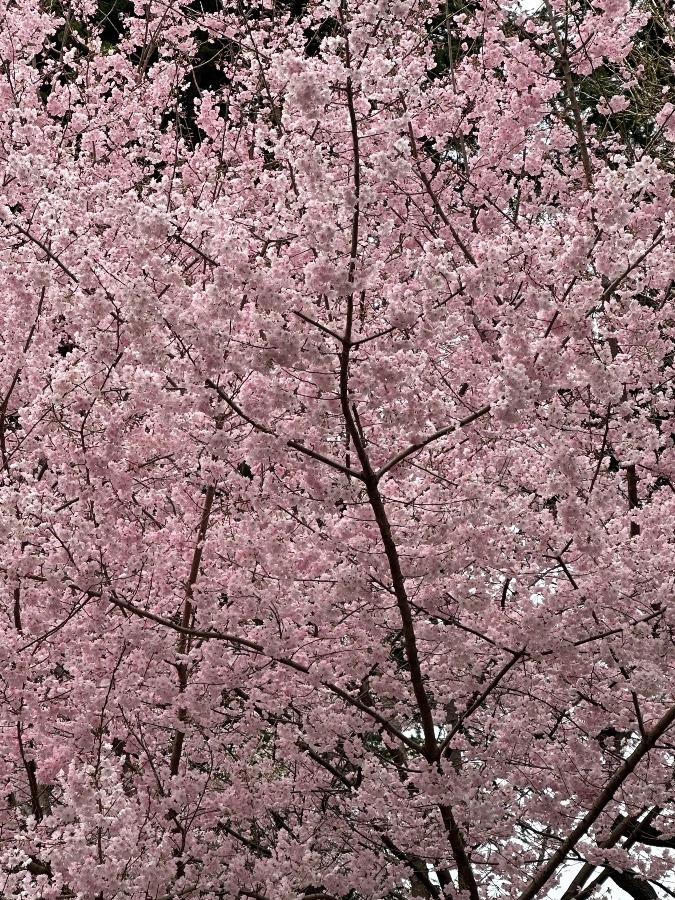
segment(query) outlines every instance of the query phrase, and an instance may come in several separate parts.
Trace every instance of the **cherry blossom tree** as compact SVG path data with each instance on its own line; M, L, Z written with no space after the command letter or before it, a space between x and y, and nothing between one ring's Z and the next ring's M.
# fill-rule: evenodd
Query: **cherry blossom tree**
M612 881L639 900L666 896L674 859L675 647L674 247L675 20L660 0L545 0L538 9L495 0L247 0L6 0L0 24L0 532L2 536L0 890L1 898L343 900L470 898L587 898Z

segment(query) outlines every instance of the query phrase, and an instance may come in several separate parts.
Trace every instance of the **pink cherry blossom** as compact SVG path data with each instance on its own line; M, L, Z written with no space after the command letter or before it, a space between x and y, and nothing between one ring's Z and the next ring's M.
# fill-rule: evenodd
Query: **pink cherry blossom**
M672 743L675 724L672 592L675 563L673 105L637 70L651 11L647 2L546 0L539 10L488 0L467 6L411 0L259 0L186 4L16 1L5 5L0 26L0 562L1 896L15 900L231 900L383 900L577 897L610 879L637 898L654 896L673 866ZM672 44L675 24L665 12L658 26Z

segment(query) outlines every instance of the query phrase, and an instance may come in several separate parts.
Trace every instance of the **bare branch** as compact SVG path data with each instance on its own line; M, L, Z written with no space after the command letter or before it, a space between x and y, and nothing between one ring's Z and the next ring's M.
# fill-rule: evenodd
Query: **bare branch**
M575 580L564 561L561 554L560 556L555 556L554 558L559 564L568 580L572 586L574 590L578 590L578 586Z
M642 820L639 816L627 816L620 819L607 838L597 842L599 848L613 848L623 836L627 834L623 849L628 849L636 843L641 829L646 825L647 827L659 814L661 810L658 806L652 808ZM596 888L609 877L609 873L606 869L592 882L585 887L583 886L596 868L593 864L585 863L570 884L561 900L587 900Z
M334 766L329 762L325 760L302 739L298 739L297 744L300 749L305 752L318 764L324 768L336 779L351 791L354 790L354 785Z

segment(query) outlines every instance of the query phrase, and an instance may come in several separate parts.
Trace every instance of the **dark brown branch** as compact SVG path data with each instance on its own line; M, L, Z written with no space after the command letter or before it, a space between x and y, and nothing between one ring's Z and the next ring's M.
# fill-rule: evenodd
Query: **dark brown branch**
M413 444L389 460L377 471L376 476L379 479L392 468L409 456L415 453L432 442L457 430L469 424L490 412L491 408L491 404L487 404L475 412L456 423L454 423L439 430L419 442Z
M604 456L607 443L609 428L611 408L611 403L608 405L605 420L604 432L598 460L589 489L588 495L585 502L588 503L598 476Z
M658 816L661 811L660 807L656 806L651 809L643 819L636 821L640 817L622 817L613 829L608 838L597 842L600 848L612 848L628 832L623 849L630 849L639 839L640 832L644 829L650 827L650 823ZM566 891L561 900L588 900L596 888L606 881L610 874L609 870L605 869L595 880L582 889L582 887L593 872L596 867L589 863L585 863Z
M71 584L69 586L71 590L81 592L85 594L85 599L79 604L74 607L66 617L66 618L50 629L45 633L18 648L17 652L22 652L47 639L67 625L69 621L83 609L90 600L99 596L96 592L84 591ZM46 581L46 579L30 579L33 580ZM24 577L29 578L32 576L25 576Z
M470 900L479 900L478 888L469 857L466 851L464 840L462 835L449 806L441 805L439 807L444 826L448 835L458 869L460 892L468 889Z
M609 284L604 290L598 301L598 305L601 306L612 296L617 289L633 270L639 266L649 255L653 250L663 242L665 238L662 234L663 226L659 225L654 234L651 245L638 257L619 275L613 280Z
M351 342L351 347L355 348L373 340L391 333L396 330L394 326L388 328L369 336L355 340Z
M624 629L624 625L592 636L587 638L581 639L573 642L573 646L579 646L617 634L622 633ZM663 609L659 609L646 616L636 620L629 624L633 625L645 623L650 621L655 618L663 615L664 611Z
M565 90L573 116L579 149L585 175L587 187L591 189L593 185L593 175L591 161L581 113L575 90L569 58L555 21L555 17L549 0L543 0L547 15L554 37L559 56L559 62L562 68Z
M9 462L7 454L5 437L6 417L9 401L12 393L18 381L22 369L17 369L13 376L12 381L4 397L0 406L0 454L2 462L2 469L9 469Z
M304 445L297 441L293 440L287 442L287 446L320 462L341 472L349 477L355 478L359 480L363 480L363 473L357 472L330 458L308 448Z
M468 247L463 241L445 213L435 192L432 185L421 164L414 134L412 124L408 122L408 128L411 151L412 155L425 188L433 204L436 213L452 235L455 241L464 255L468 262L475 266L477 265L475 258Z
M615 771L586 814L550 858L533 877L528 886L520 895L518 900L533 900L556 872L580 839L588 832L614 797L616 792L633 772L644 757L653 749L659 738L668 731L675 721L675 704L665 714L651 730L647 731L636 748Z
M65 265L45 244L33 235L26 229L14 222L10 224L19 231L23 235L41 249L49 259L56 263L67 276L75 283L79 283L79 280Z
M500 609L505 610L506 606L506 602L508 598L508 590L512 579L510 577L506 578L503 586L500 604Z
M635 691L632 691L631 694L634 707L636 713L636 717L638 724L638 728L641 735L644 739L646 733L645 730L644 723L637 695Z
M548 337L559 315L559 310L556 310L550 321L544 334L544 338Z
M268 848L259 845L233 829L221 822L217 825L218 830L229 835L255 853L259 853L266 858L271 858L272 854Z
M637 508L639 505L639 499L637 485L637 476L635 464L630 464L625 467L626 473L628 498L630 510ZM631 520L630 527L630 533L631 537L640 535L640 526Z
M303 665L288 657L278 657L267 654L262 644L232 634L211 630L207 631L191 628L186 628L170 620L149 612L112 596L107 598L113 605L154 622L179 633L204 640L216 640L223 641L264 656L272 662L276 662L304 674L309 674L310 666ZM377 722L394 737L419 754L422 750L419 744L408 737L377 712L364 704L333 683L322 681L324 687Z
M562 556L555 556L554 558L559 564L568 580L572 586L574 590L578 590L578 586L575 580L564 561Z
M439 748L439 759L453 738L461 729L466 721L482 704L497 686L512 667L527 654L524 649L515 654L500 670L485 689L467 708L459 717Z
M352 220L351 248L347 279L350 290L346 298L346 314L344 334L339 358L340 364L339 380L341 409L347 432L353 444L362 469L362 480L365 484L369 502L379 530L389 567L402 625L403 635L411 682L420 715L424 737L424 752L427 758L433 758L436 750L435 729L429 701L424 685L411 610L405 587L405 583L395 542L393 538L385 507L377 486L378 478L375 474L352 411L349 387L350 351L353 330L354 302L353 288L359 240L360 166L359 134L352 79L348 75L345 87L351 132L354 169L353 173L354 191L356 199ZM339 12L345 44L345 62L349 71L351 64L351 55L347 28L345 22L345 5L342 1ZM409 747L410 743L406 738L405 742Z
M192 628L187 628L172 621L135 606L114 596L110 596L105 598L112 604L123 610L130 612L140 617L145 618L179 633L203 640L218 640L232 643L260 653L264 652L262 645L239 636L214 630L203 630Z
M658 900L659 896L648 880L642 876L634 872L627 870L620 871L610 867L607 869L608 877L624 891L636 900Z
M203 510L198 529L197 538L185 591L185 596L181 618L181 625L184 630L179 635L177 643L177 656L182 656L188 652L190 647L190 637L186 632L190 625L193 615L193 588L197 579L203 552L203 547L208 527L216 490L215 483L207 487ZM184 738L184 732L180 729L175 729L170 760L170 774L174 778L178 773ZM187 666L185 662L179 661L177 668L179 679L179 692L183 693L187 686ZM185 708L181 707L177 713L177 717L180 722L185 721L187 714Z
M219 397L238 415L245 421L257 430L270 435L276 435L273 430L253 419L244 412L233 399L229 397L225 391L218 385L210 379L206 379L205 383L207 387L211 388L217 392Z
M580 892L588 879L596 868L593 864L585 863L582 867L566 890L561 900L574 900L580 896ZM621 838L630 831L634 823L632 818L626 817L613 828L608 838L598 841L598 846L604 848L611 848L615 846Z
M359 701L333 683L325 682L321 682L327 689L376 721L390 734L395 737L409 748L420 754L424 750L418 743L409 738L371 707ZM278 660L286 664L286 660Z
M176 233L173 235L174 239L185 245L196 253L207 262L214 267L220 267L220 263L209 256L196 246L184 238L180 234Z
M29 787L31 802L31 809L36 822L40 822L43 818L43 814L40 802L39 788L36 776L36 764L34 760L27 758L23 741L22 726L21 722L17 722L17 735L19 751L26 773Z
M362 474L356 472L334 460L306 447L298 441L292 440L287 442L287 446L335 469L350 477L362 479ZM233 399L229 397L223 389L210 379L206 379L206 386L216 391L221 399L225 401L236 414L257 430L270 435L277 436L273 430L253 419L244 412Z
M370 469L369 459L355 427L352 436L360 458L365 467L364 481L370 504L378 527L389 568L401 620L405 649L409 668L410 678L421 719L424 736L425 755L429 760L437 758L437 744L433 717L424 682L418 650L413 618L404 578L396 545L383 501L377 486L377 476Z
M354 785L335 767L329 762L325 760L305 742L299 739L297 743L299 748L318 764L328 771L331 775L351 791L354 790Z
M439 899L442 895L437 886L433 884L429 878L425 863L421 860L417 860L410 854L399 848L386 834L381 834L382 844L398 859L406 863L411 869L417 879L423 886L431 897Z
M14 624L16 629L19 634L23 632L21 616L20 587L15 587L13 594L14 598L13 613Z
M301 312L293 309L293 314L304 321L312 325L336 340L338 342L342 344L343 338L331 329L312 319Z
M31 327L25 343L23 349L24 354L27 353L32 341L39 321L43 306L46 292L44 285L41 289L39 302L34 321Z

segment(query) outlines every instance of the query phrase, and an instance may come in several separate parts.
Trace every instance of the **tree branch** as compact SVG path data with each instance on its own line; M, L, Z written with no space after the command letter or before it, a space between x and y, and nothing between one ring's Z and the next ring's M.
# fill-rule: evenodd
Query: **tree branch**
M389 460L377 471L376 475L378 480L392 468L409 456L428 445L430 443L467 425L490 412L491 408L491 404L487 404L475 412L456 423L445 427L435 432L421 441L413 444Z
M446 215L434 190L430 180L424 171L420 161L413 129L411 123L408 123L408 128L411 151L412 155L425 188L428 194L431 199L436 213L447 228L467 260L473 266L477 265L475 258L469 248L462 240L458 233Z
M40 822L43 817L43 813L40 802L40 796L36 774L36 765L35 760L27 758L23 741L23 729L20 720L16 726L19 751L28 781L31 800L31 809L36 822Z
M223 641L264 656L272 662L276 662L303 674L310 674L311 667L297 662L291 658L274 656L267 653L263 645L233 634L212 630L206 631L185 627L165 618L142 609L112 596L107 598L111 603L140 617L145 618L179 633L205 640L216 640ZM331 692L370 717L408 747L418 753L422 753L422 747L416 742L409 738L376 711L362 703L337 685L323 680L320 683Z
M181 620L181 625L184 630L180 632L177 644L177 655L182 656L189 650L190 642L190 636L185 632L189 627L193 614L193 588L197 579L203 552L203 547L208 527L216 490L215 484L210 484L207 489L203 510L198 529L197 539L193 554L192 562L185 591L185 596ZM174 732L170 762L170 771L171 777L175 777L178 773L185 733L177 728ZM187 686L187 665L183 662L179 662L177 668L179 679L179 693L183 693ZM177 717L180 722L185 721L187 713L185 707L179 707Z
M552 855L548 862L542 866L532 879L529 885L519 896L518 900L533 900L554 874L580 839L586 834L614 797L616 792L633 772L642 759L652 750L658 740L675 722L675 704L665 714L651 730L647 732L633 752L616 770L589 810L560 846Z
M221 399L238 415L257 430L270 435L276 435L273 430L253 419L244 412L232 398L230 398L222 388L210 379L205 379L206 386L216 391Z
M56 263L67 276L75 283L79 283L79 279L64 264L43 242L38 239L27 230L15 222L9 223L29 240L41 249L49 259Z
M333 338L339 343L343 343L343 338L331 329L312 319L301 312L293 309L293 314L299 318L315 327Z
M593 185L593 174L590 156L580 108L577 98L572 77L572 72L566 47L564 45L555 21L554 13L549 0L544 0L544 4L551 29L553 33L559 56L559 60L563 73L564 88L572 111L580 154L584 170L587 188L591 189Z
M287 446L320 462L339 471L348 476L361 480L365 479L363 473L351 469L334 460L308 448L299 442L294 440L287 441Z
M582 646L588 643L596 641L612 635L622 633L624 629L624 625L592 636L587 638L581 639L573 642L573 646ZM664 614L664 610L660 608L646 616L632 622L631 625L636 625L651 621L651 620Z
M189 248L207 262L214 267L220 267L220 263L209 256L196 246L177 233L173 233L173 238Z
M523 649L515 654L501 669L485 689L479 696L458 718L455 724L439 748L439 758L440 758L452 739L462 727L467 718L472 715L475 710L479 708L508 672L518 661L526 655L526 651Z

